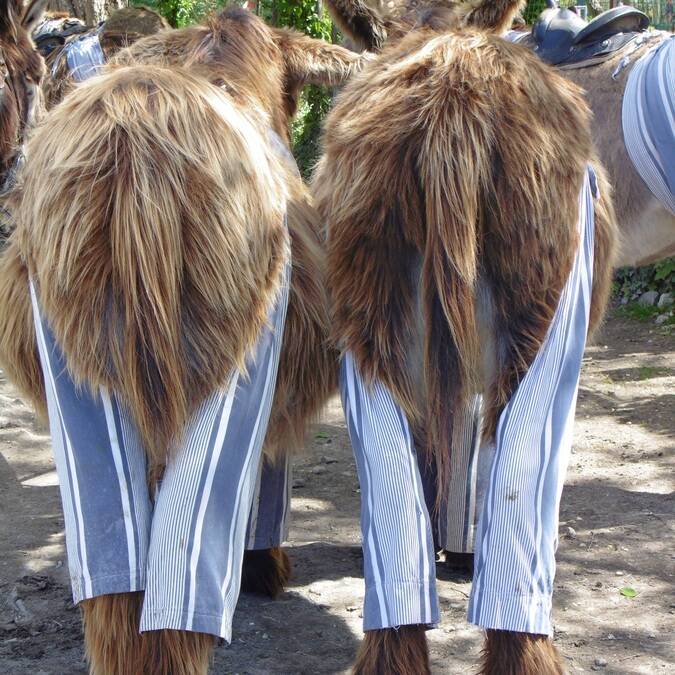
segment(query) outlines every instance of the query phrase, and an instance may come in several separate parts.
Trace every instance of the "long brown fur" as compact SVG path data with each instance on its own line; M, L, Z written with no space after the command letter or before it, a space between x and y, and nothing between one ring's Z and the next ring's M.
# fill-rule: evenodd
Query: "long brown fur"
M367 631L354 664L352 671L353 675L431 675L426 637L426 627L418 625L407 625L397 629L393 628Z
M562 658L550 638L546 636L497 630L487 630L486 641L482 653L480 675L564 675L565 670Z
M213 636L187 631L163 630L139 633L140 617L143 601L143 592L105 595L83 601L81 606L87 658L91 675L203 675L207 673L215 642Z
M44 61L35 48L31 38L31 30L40 21L48 0L33 0L25 6L18 0L4 0L0 5L0 190L4 189L9 174L25 140L26 134L34 120L32 119L39 105L39 86L44 73Z

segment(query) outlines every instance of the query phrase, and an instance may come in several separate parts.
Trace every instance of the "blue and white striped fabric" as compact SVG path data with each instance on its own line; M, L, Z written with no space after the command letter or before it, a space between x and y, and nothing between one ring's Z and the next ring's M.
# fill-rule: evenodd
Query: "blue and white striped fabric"
M292 472L290 457L287 455L274 464L264 459L259 468L246 536L246 550L255 550L266 549L280 546L288 538L289 532L291 510Z
M64 49L66 59L69 71L71 75L76 82L81 82L97 74L105 64L105 56L101 47L98 33L84 35L68 42ZM60 58L54 63L54 69L58 64Z
M670 35L648 51L636 62L629 75L623 97L622 112L622 121L624 140L628 153L638 173L654 195L671 213L675 214L675 36Z
M578 223L580 242L575 261L542 347L499 419L495 447L476 452L476 427L481 401L475 400L465 419L466 465L458 474L464 481L477 473L488 477L477 533L474 579L468 614L469 621L487 628L547 634L551 631L550 619L560 498L572 440L572 428L582 357L587 334L592 282L594 221L593 210L594 174L589 169L580 194ZM366 590L364 613L364 630L410 624L433 624L438 622L431 529L412 442L406 419L387 390L379 382L368 388L361 378L350 352L344 355L341 371L341 387L348 428L357 460L362 499L362 521ZM459 500L451 499L447 509L466 509L467 486L458 488ZM472 520L463 515L467 528ZM491 462L481 470L480 462Z
M342 359L340 377L342 398L349 435L355 455L361 490L361 523L363 540L365 591L363 630L414 624L438 624L440 616L435 583L435 555L429 517L412 437L407 421L387 389L379 382L369 389L362 380L352 356L349 352Z
M288 263L284 283L253 353L247 358L247 374L233 373L228 384L205 400L192 417L159 486L153 505L146 484L144 453L130 414L115 394L104 389L94 394L72 382L63 356L45 320L40 317L37 289L31 288L38 345L46 386L50 425L64 511L69 568L75 602L103 594L146 590L140 630L177 629L211 633L230 641L232 619L238 595L248 519L261 460L261 450L272 403L288 299L290 267Z

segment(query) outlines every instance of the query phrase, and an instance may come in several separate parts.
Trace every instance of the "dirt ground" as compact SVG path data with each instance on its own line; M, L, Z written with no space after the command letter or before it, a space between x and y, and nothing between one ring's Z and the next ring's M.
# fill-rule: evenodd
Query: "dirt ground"
M616 317L609 320L597 344L586 351L578 408L574 448L562 507L554 615L556 639L572 672L675 674L675 471L675 338L652 326ZM286 673L346 673L361 637L362 566L358 526L359 490L339 402L334 400L311 435L311 454L296 463L290 550L295 572L289 591L277 602L242 596L235 621L233 644L217 649L214 672L247 674ZM83 660L78 609L73 607L67 579L62 515L48 437L2 376L0 383L0 675L41 675L87 673ZM438 576L443 618L439 628L429 632L434 673L474 673L482 634L464 620L470 580L451 575L439 565ZM637 592L633 599L620 594L626 587Z

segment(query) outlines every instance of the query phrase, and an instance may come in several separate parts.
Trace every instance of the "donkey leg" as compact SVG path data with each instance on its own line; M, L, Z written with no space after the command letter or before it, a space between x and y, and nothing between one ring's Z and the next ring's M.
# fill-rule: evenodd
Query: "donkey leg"
M435 556L429 516L426 506L411 433L406 420L387 390L376 381L371 387L362 381L351 354L346 353L341 368L341 390L349 434L355 454L361 490L361 521L363 540L366 592L364 606L364 630L366 634L355 665L355 672L365 675L384 673L408 675L429 673L429 660L425 629L439 622L439 611L435 585Z
M482 673L557 675L564 670L559 656L548 636L551 632L551 613L560 502L565 472L571 449L574 416L582 358L589 324L590 298L593 264L593 207L590 176L586 176L579 200L579 247L546 337L527 372L521 380L500 417L495 440L496 447L477 535L474 579L469 606L469 621L488 629Z
M146 458L127 412L114 395L102 390L95 394L85 388L76 386L70 377L66 362L46 320L41 317L37 293L30 288L37 345L44 379L55 463L58 472L65 524L69 571L73 586L74 601L81 606L84 627L85 651L93 674L143 673L140 636L138 632L151 516L151 504L146 479Z
M481 675L564 675L565 671L562 658L551 639L544 635L537 635L499 630L488 630L481 660Z
M207 671L215 636L230 641L234 611L239 594L247 525L273 397L289 288L286 279L270 318L246 364L246 376L235 371L224 388L211 394L195 412L177 446L175 455L166 467L157 495L150 539L145 599L139 629L148 635L150 660L148 672L154 675L202 675Z
M246 549L244 555L241 586L241 591L275 598L282 594L291 576L291 560L280 546L287 537L290 517L291 475L290 460L287 456L273 464L265 457L259 467L256 489L247 526Z
M140 675L144 672L141 639L138 629L143 598L142 592L103 595L83 601L80 605L82 614L86 656L92 675L111 675L117 673L128 673L132 675Z

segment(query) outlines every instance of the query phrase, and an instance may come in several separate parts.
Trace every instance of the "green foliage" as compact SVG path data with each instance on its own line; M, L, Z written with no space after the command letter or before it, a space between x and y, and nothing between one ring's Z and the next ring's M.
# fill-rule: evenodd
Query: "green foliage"
M675 284L675 256L651 265L638 268L624 267L616 271L614 285L614 295L619 301L626 303L637 299L644 293L651 290L658 291L659 293L672 292Z
M536 21L540 13L546 8L546 4L545 0L528 0L525 8L523 12L523 17L527 25L533 25Z

